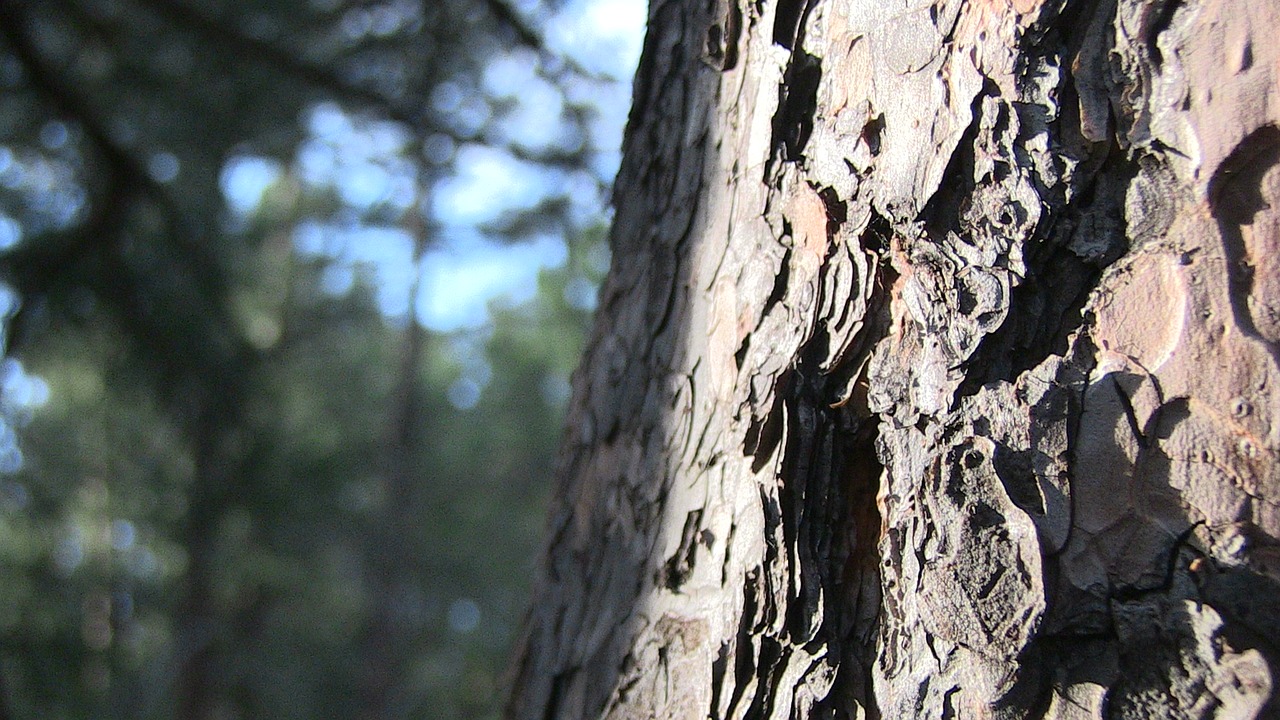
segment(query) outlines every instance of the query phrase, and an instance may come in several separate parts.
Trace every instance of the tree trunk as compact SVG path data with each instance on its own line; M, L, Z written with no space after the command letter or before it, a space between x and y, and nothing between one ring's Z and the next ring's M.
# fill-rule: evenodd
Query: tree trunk
M227 621L225 602L219 603L220 569L221 524L243 491L245 442L243 409L246 405L245 376L230 370L204 383L192 382L187 410L195 464L182 536L187 558L184 581L175 610L176 635L173 679L175 716L188 720L213 720L226 716L233 704L229 696L235 681L230 677L227 647L235 642L231 636L237 628Z
M1280 129L1279 1L766 0L655 0L617 190L613 261L590 348L577 375L546 556L517 658L510 718L1270 717L1280 629L1280 425Z
M412 670L410 661L421 642L421 622L413 617L410 568L415 567L411 528L422 508L414 491L420 477L417 441L423 434L422 372L427 346L427 330L419 323L414 306L423 284L421 265L429 243L426 227L414 226L413 278L394 389L390 399L381 466L387 499L378 507L375 522L366 532L364 553L365 593L369 597L366 624L360 637L359 687L360 695L357 720L387 720L406 716L411 699L405 687Z

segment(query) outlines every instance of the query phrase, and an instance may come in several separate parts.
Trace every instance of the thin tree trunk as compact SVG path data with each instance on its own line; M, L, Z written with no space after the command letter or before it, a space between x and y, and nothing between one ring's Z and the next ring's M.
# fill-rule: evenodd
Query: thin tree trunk
M616 196L614 258L590 347L577 375L546 557L516 663L510 718L1107 717L1270 717L1280 631L1280 426L1280 252L1280 48L1269 35L1280 25L1280 2L1106 0L670 2L654 2Z
M414 565L414 547L407 542L420 505L416 489L420 479L416 460L422 432L422 372L427 340L426 331L418 321L415 304L423 283L421 267L429 239L427 228L419 221L416 225L412 263L416 277L410 287L409 308L395 387L389 408L382 463L387 495L366 543L367 590L370 601L368 624L361 642L362 661L360 667L361 719L378 720L404 717L409 699L405 692L409 665L420 628L406 604L413 596L412 586L416 579L408 572Z
M0 666L0 720L9 720L12 716L9 708L10 701L8 689L8 684L4 677L3 666Z
M176 717L199 720L219 717L228 701L228 691L233 681L226 664L226 655L218 645L227 642L226 633L232 629L217 602L219 524L243 485L243 456L245 452L240 412L244 405L243 380L233 372L225 374L220 380L208 379L202 383L193 383L189 407L192 416L190 437L194 450L195 464L183 535L187 564L181 597L177 605L176 661L174 671Z

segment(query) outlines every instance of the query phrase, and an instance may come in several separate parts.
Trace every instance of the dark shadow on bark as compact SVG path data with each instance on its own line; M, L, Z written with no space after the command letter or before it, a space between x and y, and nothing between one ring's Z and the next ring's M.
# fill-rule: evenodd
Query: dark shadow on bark
M1194 711L1190 704L1221 688L1207 687L1205 681L1237 676L1224 652L1239 654L1255 649L1272 669L1280 658L1280 584L1260 569L1247 563L1229 567L1220 564L1202 550L1204 541L1225 530L1192 517L1173 482L1176 464L1192 460L1168 455L1163 445L1183 424L1196 421L1185 398L1166 399L1143 421L1139 421L1121 387L1135 387L1149 378L1128 372L1112 372L1095 380L1090 389L1103 394L1109 384L1120 397L1111 418L1093 418L1105 426L1108 419L1133 433L1139 450L1130 470L1117 466L1106 482L1115 484L1114 496L1139 498L1127 515L1090 538L1081 538L1079 527L1095 525L1086 515L1098 509L1077 505L1074 510L1076 531L1064 555L1046 559L1046 586L1052 588L1044 629L1029 648L1019 672L1039 679L1039 707L1047 708L1054 692L1064 698L1068 687L1091 683L1104 689L1103 710L1105 717L1143 717L1160 709L1178 718ZM1066 580L1063 564L1084 543L1091 544L1101 572L1090 587L1078 588ZM1122 456L1126 451L1117 440L1111 447L1090 449ZM1272 717L1278 708L1273 697L1258 717ZM1222 625L1214 629L1212 612L1221 617ZM1143 558L1141 568L1130 565L1135 556ZM1210 647L1197 644L1207 633Z
M644 600L656 583L681 583L681 557L655 566L655 549L669 524L687 521L671 514L666 503L675 479L667 461L678 438L696 442L672 408L678 397L704 391L676 372L687 353L691 298L702 289L690 286L693 252L702 237L711 192L704 177L717 150L707 142L715 114L719 75L700 63L712 7L692 13L672 3L655 7L635 83L633 101L614 198L616 212L611 239L613 260L584 360L576 372L541 568L535 578L530 611L516 649L507 718L591 718L600 716L611 698L628 696L626 679L636 660L632 652L638 632L660 619L644 617Z
M1248 333L1265 343L1274 361L1280 364L1280 338L1276 335L1280 327L1280 320L1274 307L1259 308L1251 306L1251 300L1266 301L1255 296L1255 272L1259 265L1274 267L1276 260L1264 256L1269 251L1274 252L1275 237L1268 244L1264 239L1261 247L1251 247L1246 243L1244 226L1253 226L1253 233L1260 234L1277 231L1254 222L1259 214L1269 210L1272 217L1279 211L1274 205L1280 198L1277 188L1267 184L1266 178L1280 162L1280 128L1268 125L1256 130L1243 140L1217 170L1209 184L1210 204L1224 243L1230 292L1230 299L1236 323ZM1280 302L1276 297L1270 302Z

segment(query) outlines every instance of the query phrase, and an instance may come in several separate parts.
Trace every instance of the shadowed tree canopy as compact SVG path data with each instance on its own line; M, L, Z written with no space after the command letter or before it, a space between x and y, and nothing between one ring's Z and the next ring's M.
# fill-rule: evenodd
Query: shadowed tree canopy
M523 46L551 77L583 76L575 66L550 56L530 22L501 0L419 3L273 2L245 4L175 0L12 2L1 4L8 102L1 118L15 160L30 160L58 188L50 194L16 180L5 197L6 213L20 219L27 241L6 256L4 266L25 302L18 318L44 300L78 297L67 287L82 287L137 328L162 367L181 373L183 362L229 363L247 341L225 303L246 256L220 241L223 164L235 153L290 159L303 140L303 112L327 100L368 121L389 121L426 144L417 158L416 182L428 190L460 143L494 144L539 163L581 166L592 148L585 135L587 108L565 104L565 123L575 126L556 141L534 149L512 140L500 122L504 103L484 97L480 77L489 58ZM147 278L176 286L174 307L135 308ZM402 215L416 201L384 196L373 214ZM184 352L191 343L205 344L205 353ZM9 343L22 341L21 327Z

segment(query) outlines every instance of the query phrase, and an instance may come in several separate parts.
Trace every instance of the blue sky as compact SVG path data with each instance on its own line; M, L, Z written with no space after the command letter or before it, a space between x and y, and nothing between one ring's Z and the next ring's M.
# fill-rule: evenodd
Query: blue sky
M415 278L412 237L395 227L373 227L361 219L360 210L379 206L407 210L419 201L417 168L405 155L419 150L414 138L394 123L361 121L347 116L334 104L314 106L305 120L310 135L292 162L294 172L309 185L332 187L350 212L326 224L304 223L294 235L300 253L331 256L335 261L325 281L331 291L341 292L353 282L357 265L371 266L378 281L378 302L387 315L403 316L412 306L423 325L441 331L484 325L489 301L505 296L516 302L533 297L539 269L561 265L568 254L562 237L545 234L521 243L500 245L484 237L476 228L508 212L535 206L544 197L568 191L571 196L590 198L575 212L586 216L601 211L593 180L582 173L551 171L519 160L504 150L475 144L455 147L451 138L428 137L420 149L429 156L455 158L453 173L430 187L430 213L442 225L439 244L426 253L418 298L410 297ZM600 116L591 132L597 145L606 148L592 172L610 179L617 168L620 139L630 100L630 82L642 43L646 6L645 0L571 0L542 26L551 49L569 55L589 70L619 79L611 85L580 83L567 89L573 101L591 101ZM566 142L558 119L563 103L560 93L535 73L535 57L526 50L516 49L491 61L483 80L486 92L513 101L512 111L499 123L499 135L534 151ZM221 185L233 214L250 214L286 169L278 160L240 155L226 163ZM465 112L470 98L447 85L430 98L437 108Z

